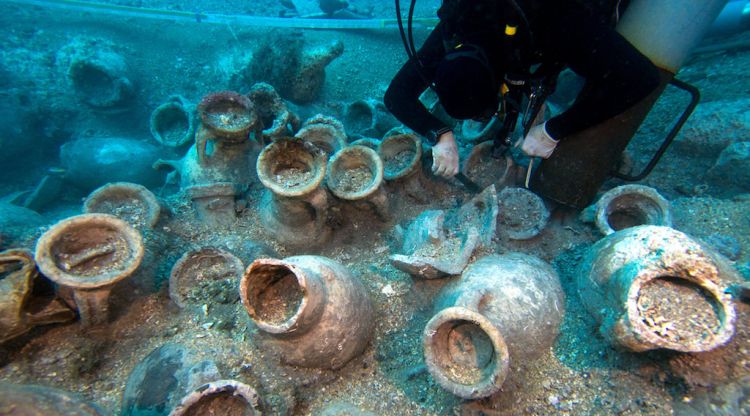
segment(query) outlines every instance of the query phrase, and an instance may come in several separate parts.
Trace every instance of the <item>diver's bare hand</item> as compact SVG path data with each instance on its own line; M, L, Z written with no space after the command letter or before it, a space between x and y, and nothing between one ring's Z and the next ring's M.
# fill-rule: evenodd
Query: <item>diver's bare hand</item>
M452 131L447 131L439 136L436 143L432 148L433 163L432 167L432 171L434 174L448 178L455 176L458 172L459 164L457 144L456 143L455 137Z

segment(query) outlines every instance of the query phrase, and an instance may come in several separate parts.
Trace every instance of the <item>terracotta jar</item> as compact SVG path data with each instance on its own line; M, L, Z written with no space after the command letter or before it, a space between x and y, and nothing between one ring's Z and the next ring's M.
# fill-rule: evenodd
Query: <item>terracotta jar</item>
M293 246L308 246L312 244L318 245L327 242L332 230L325 224L329 202L329 195L322 185L326 172L327 155L313 144L297 138L281 138L265 147L258 158L257 173L261 182L267 189L260 203L260 213L264 227L281 243Z
M731 284L741 280L727 260L685 234L669 227L644 225L625 229L606 236L591 247L578 268L578 291L584 305L601 324L600 333L616 346L635 351L642 351L662 348L686 352L708 351L728 342L734 334L736 315L729 288Z
M266 258L254 261L247 269L240 284L240 292L243 304L259 329L268 335L271 346L275 348L286 363L303 367L337 369L364 351L371 337L373 308L364 285L358 280L342 265L325 257L304 255L286 258L282 260Z
M424 356L428 370L441 386L455 395L468 399L487 397L500 390L512 370L517 370L527 361L536 358L549 350L558 334L564 311L564 299L558 276L552 267L538 258L519 253L492 255L480 259L466 268L460 278L445 287L436 301L436 313L426 326L423 335Z
M41 236L36 245L35 258L41 273L62 287L61 290L71 291L83 326L90 326L104 323L108 320L109 302L109 295L114 284L132 275L140 264L144 254L144 247L141 234L125 221L108 214L83 214L60 221Z

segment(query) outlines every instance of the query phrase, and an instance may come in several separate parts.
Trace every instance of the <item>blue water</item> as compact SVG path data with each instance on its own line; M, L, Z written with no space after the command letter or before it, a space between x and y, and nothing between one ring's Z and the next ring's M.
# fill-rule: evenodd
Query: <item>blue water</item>
M638 183L652 188L669 201L673 226L721 255L731 271L718 278L738 316L733 338L711 352L625 351L614 346L579 294L579 267L589 249L604 236L580 211L546 203L551 215L540 234L524 241L508 237L507 228L536 219L532 204L519 203L487 221L487 203L470 202L476 193L457 180L431 174L431 148L425 140L413 174L401 179L387 177L416 154L416 147L389 153L378 144L391 133L405 133L382 104L384 92L406 58L392 3L361 0L328 3L328 15L316 1L243 1L112 0L95 3L52 1L1 1L0 83L0 250L27 250L25 257L9 251L0 252L0 414L15 414L11 409L47 408L39 414L167 415L203 383L230 380L228 392L191 414L229 414L254 402L238 392L256 391L258 408L269 414L381 415L746 414L750 411L750 362L747 293L750 265L750 52L746 0L729 1L707 36L689 47L675 77L700 89L701 101L652 171ZM445 261L432 267L441 270L473 263L484 255L520 252L540 258L553 268L565 298L559 333L534 359L510 359L510 370L499 392L478 400L464 399L448 391L426 363L423 330L437 312L435 301L461 282L460 272L434 279L406 272L389 256L415 253ZM284 259L298 255L320 255L339 263L373 306L368 317L365 301L331 306L331 313L359 317L368 329L362 333L351 323L317 336L317 349L339 354L350 341L362 346L335 368L311 369L289 363L292 350L305 342L279 343L257 320L292 316L308 292L280 274L255 294L266 309L250 312L238 292L245 269L259 259ZM684 91L668 85L634 135L620 164L636 174L647 165L691 99ZM442 360L455 363L486 359L486 338L456 335ZM440 1L417 1L413 36L420 45L433 26ZM83 213L108 213L126 222L91 228L68 228L53 238L51 231ZM565 71L551 115L573 101L582 81ZM503 188L494 160L465 171L473 181ZM91 280L108 277L107 270L122 278L105 286L111 293L87 310L82 299L92 292ZM474 148L467 125L455 124L462 167ZM443 212L447 228L409 227L429 209ZM92 407L76 413L60 403L68 393ZM357 139L367 157L350 162L344 152ZM517 156L517 186L522 186L528 160ZM596 196L627 182L609 177ZM84 276L75 296L65 273ZM370 182L378 182L367 195L347 196ZM521 333L508 345L536 345ZM469 239L486 239L462 258ZM271 156L270 149L287 140L296 143ZM180 269L174 265L192 256L200 259ZM341 333L348 334L337 348L329 345ZM690 34L680 34L671 42L684 43ZM500 310L499 316L514 316L515 310ZM205 253L222 249L224 258ZM410 3L401 2L404 17ZM38 242L52 238L49 248Z

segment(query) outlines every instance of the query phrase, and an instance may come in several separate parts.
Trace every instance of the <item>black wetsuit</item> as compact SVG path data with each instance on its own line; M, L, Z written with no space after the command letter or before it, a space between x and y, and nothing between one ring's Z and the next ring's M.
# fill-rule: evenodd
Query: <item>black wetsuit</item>
M575 0L538 0L534 6L524 7L524 16L529 23L531 36L521 25L513 45L503 39L503 16L492 16L492 23L488 23L487 13L469 17L468 21L474 20L470 30L456 35L456 31L461 32L461 28L442 19L416 54L424 67L421 75L415 62L411 59L397 72L385 95L384 102L391 113L408 127L427 138L434 138L434 133L448 126L428 112L418 99L434 76L438 65L446 53L446 39L456 38L460 41L476 44L484 49L499 80L508 72L527 71L531 65L541 62L564 65L586 80L585 86L572 106L561 114L549 120L546 125L548 133L555 139L560 139L604 121L622 112L652 92L659 83L659 74L654 64L614 30L611 24L578 4ZM518 23L518 17L509 16L508 20ZM513 14L507 10L500 12Z

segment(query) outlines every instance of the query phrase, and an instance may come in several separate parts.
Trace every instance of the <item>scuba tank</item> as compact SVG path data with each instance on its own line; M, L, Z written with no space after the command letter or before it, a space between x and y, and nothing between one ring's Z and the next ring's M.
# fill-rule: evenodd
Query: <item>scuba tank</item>
M589 205L606 179L616 174L613 170L631 139L665 88L670 83L693 94L693 101L683 114L643 174L622 179L635 180L642 179L654 165L697 103L697 90L673 78L692 48L697 44L721 10L727 0L716 0L681 2L670 0L632 0L627 10L620 20L616 30L660 69L661 77L660 86L646 98L618 116L562 140L550 158L543 160L531 178L530 189L536 193L565 205L581 209Z

